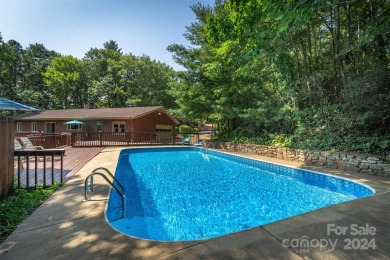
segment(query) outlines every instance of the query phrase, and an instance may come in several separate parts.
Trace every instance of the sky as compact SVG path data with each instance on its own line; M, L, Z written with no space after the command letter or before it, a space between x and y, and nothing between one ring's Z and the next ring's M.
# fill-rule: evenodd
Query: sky
M172 54L166 50L168 45L176 43L187 46L191 44L182 36L186 31L185 27L196 21L190 6L198 3L213 6L214 0L0 0L0 32L4 41L15 40L25 48L34 43L42 43L48 50L53 50L63 55L71 55L78 58L83 58L85 53L92 48L103 48L103 43L112 40L117 42L123 53L131 53L138 56L145 54L156 60L166 63L176 70L184 69L173 61Z

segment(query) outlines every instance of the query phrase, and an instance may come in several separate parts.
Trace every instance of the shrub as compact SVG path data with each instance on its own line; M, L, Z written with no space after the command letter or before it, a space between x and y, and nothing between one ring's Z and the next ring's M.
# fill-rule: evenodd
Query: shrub
M180 125L179 128L179 133L190 133L191 131L191 127L187 125Z
M7 197L0 200L0 243L6 239L8 235L12 233L20 223L24 221L33 211L56 191L62 184L56 184L44 189L44 188L40 186L32 189L17 189L11 194Z

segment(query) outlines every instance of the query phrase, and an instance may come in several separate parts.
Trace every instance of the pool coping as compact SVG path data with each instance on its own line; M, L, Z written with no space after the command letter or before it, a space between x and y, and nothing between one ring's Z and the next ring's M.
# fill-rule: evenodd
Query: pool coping
M343 203L313 211L283 220L216 238L202 241L184 242L161 242L147 241L128 237L116 232L105 222L104 215L105 203L103 198L107 196L108 187L96 179L96 193L94 197L102 201L82 202L85 177L96 167L103 166L114 172L119 153L124 148L106 148L86 165L23 223L0 245L0 259L33 259L42 258L65 259L75 257L83 259L87 258L134 259L150 259L163 258L170 259L193 258L235 259L250 258L267 259L271 258L298 259L306 258L321 259L325 257L329 259L347 258L362 259L386 258L390 257L390 249L387 245L387 236L390 232L390 223L387 223L390 210L390 180L374 176L355 176L335 171L325 171L314 168L314 172L323 172L353 179L373 187L377 193L368 197ZM376 229L376 233L372 235L353 235L349 232L343 235L327 234L328 224L338 227L349 227L354 224L361 228L367 224ZM306 247L302 248L294 247L291 241L306 239L306 237L314 241L324 239L339 240L335 248ZM344 240L349 239L361 240L365 238L374 239L378 248L366 250L360 249L346 250ZM263 161L280 163L291 167L291 164L262 157ZM299 166L306 170L314 167ZM233 154L243 154L227 152Z

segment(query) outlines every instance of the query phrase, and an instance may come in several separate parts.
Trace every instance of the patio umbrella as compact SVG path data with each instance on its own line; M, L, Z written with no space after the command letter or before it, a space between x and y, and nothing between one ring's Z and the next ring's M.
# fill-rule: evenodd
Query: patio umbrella
M24 111L39 111L41 110L33 107L32 107L13 101L3 98L0 97L0 110L12 110L17 111L15 110Z
M85 124L82 122L77 120L74 120L66 122L64 124L74 125L75 124Z

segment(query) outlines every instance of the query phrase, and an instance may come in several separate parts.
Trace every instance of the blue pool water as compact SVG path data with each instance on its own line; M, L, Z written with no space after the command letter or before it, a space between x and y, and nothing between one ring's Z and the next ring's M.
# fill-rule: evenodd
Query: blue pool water
M207 239L258 226L331 205L371 195L375 191L364 185L341 178L241 157L214 151L206 151L201 148L138 148L123 150L120 155L115 175L125 189L125 197L124 213L122 210L121 199L112 189L106 211L106 219L113 228L125 234L139 238L162 241L182 241Z

